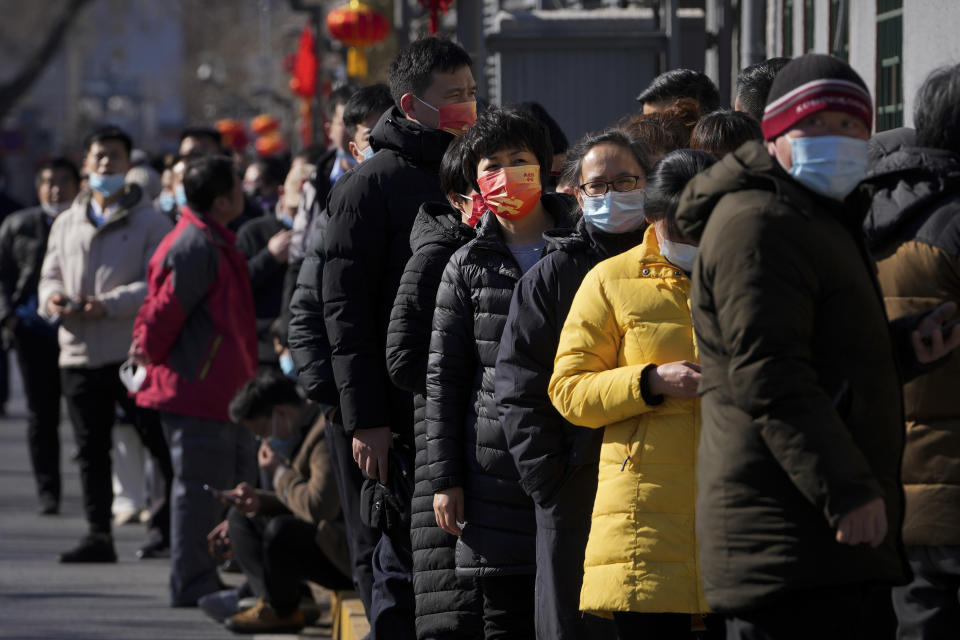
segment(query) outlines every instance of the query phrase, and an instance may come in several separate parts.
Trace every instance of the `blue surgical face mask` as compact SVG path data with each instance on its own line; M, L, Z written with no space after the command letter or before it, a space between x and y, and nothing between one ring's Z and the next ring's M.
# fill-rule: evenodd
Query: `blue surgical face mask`
M359 152L363 159L363 161L369 160L375 155L375 151L369 143L368 146L364 148L359 150Z
M187 206L187 200L184 188L182 184L175 187L175 202L178 207L183 207Z
M646 195L644 190L640 189L624 192L619 192L610 190L602 196L593 196L583 195L583 214L586 221L600 231L613 234L626 233L638 229L645 221L644 210Z
M297 378L297 374L294 361L289 351L286 351L279 356L279 365L283 374L289 378L296 380Z
M100 193L107 199L123 189L125 176L122 174L94 174L89 175L88 179L90 188Z
M176 205L175 195L167 191L162 191L157 199L157 205L161 211L166 212L172 211Z
M793 165L789 172L795 179L809 189L824 196L838 200L844 200L865 177L867 168L867 141L847 136L825 136L789 138L791 145L791 156Z
M666 238L657 230L656 232L660 253L665 259L673 265L680 268L688 273L692 272L698 248L692 245L672 241Z
M296 434L292 432L285 438L279 438L277 430L277 415L276 410L272 413L271 422L271 437L266 441L271 449L289 463L298 439Z
M336 158L340 160L344 160L350 166L355 166L357 163L356 159L349 153L337 147L336 152Z

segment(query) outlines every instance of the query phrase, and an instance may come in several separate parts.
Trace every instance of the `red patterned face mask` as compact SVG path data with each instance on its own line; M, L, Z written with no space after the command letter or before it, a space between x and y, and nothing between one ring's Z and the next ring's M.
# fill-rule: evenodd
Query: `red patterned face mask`
M482 196L478 193L473 193L471 197L473 206L472 210L466 222L470 227L475 227L483 215L486 209Z
M438 112L439 118L437 129L450 133L456 136L461 136L466 130L474 125L477 117L476 109L477 105L476 100L450 104L446 104L435 107L417 97L420 102L431 109Z
M484 174L477 179L484 205L498 216L508 220L521 219L531 212L541 198L540 168L536 165L522 165L502 169Z

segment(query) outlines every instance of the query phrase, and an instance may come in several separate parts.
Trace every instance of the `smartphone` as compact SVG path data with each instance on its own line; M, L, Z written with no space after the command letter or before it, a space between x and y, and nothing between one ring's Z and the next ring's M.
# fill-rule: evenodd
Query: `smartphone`
M949 336L953 328L960 324L960 316L940 326L940 329L945 339ZM923 336L921 339L924 344L930 345L932 342L931 336Z
M240 500L236 497L228 494L207 484L203 484L203 489L208 492L214 497L219 500L228 502L232 504L237 504Z
M63 305L65 309L71 312L81 312L85 304L82 300L77 300L71 299L66 301Z

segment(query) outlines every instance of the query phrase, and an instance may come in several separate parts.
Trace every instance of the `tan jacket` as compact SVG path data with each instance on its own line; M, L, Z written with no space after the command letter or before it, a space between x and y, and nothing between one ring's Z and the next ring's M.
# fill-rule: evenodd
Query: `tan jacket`
M336 482L331 465L329 449L325 437L326 417L318 411L318 417L294 456L289 467L275 476L275 493L260 492L263 514L282 512L283 506L300 519L316 524L316 543L325 556L346 576L352 576L346 533L344 528Z
M153 209L137 185L126 185L120 205L98 229L89 215L90 192L82 193L72 207L58 216L52 226L39 282L38 303L40 315L51 322L58 319L47 314L46 301L57 292L71 299L96 298L103 302L107 316L98 319L64 318L59 328L60 366L93 368L125 360L130 343L133 322L146 293L146 268L155 248L172 227L168 218Z

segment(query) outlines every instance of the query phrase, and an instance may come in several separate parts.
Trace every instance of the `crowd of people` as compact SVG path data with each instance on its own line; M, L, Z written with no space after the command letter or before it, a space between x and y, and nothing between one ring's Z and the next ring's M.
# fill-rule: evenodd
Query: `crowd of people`
M469 54L449 40L430 36L401 49L389 67L389 85L338 88L327 103L329 149L309 148L290 159L230 157L213 128L189 128L163 175L134 164L133 142L120 128L103 127L87 138L82 169L55 157L36 171L39 206L8 216L0 229L0 319L15 348L28 399L30 449L42 514L55 514L60 503L59 396L73 424L88 532L60 562L116 562L111 529L111 429L117 420L134 425L155 464L158 483L141 558L170 557L170 605L199 607L231 630L244 633L298 631L316 615L305 581L358 593L376 639L521 638L940 639L960 629L959 511L960 412L949 389L960 371L954 318L960 298L960 65L931 72L916 100L915 128L872 134L874 106L864 81L845 61L823 55L768 59L740 72L732 111L705 74L680 68L660 75L638 96L638 110L572 144L539 103L479 107ZM218 572L228 556L246 576L242 587L225 588Z

